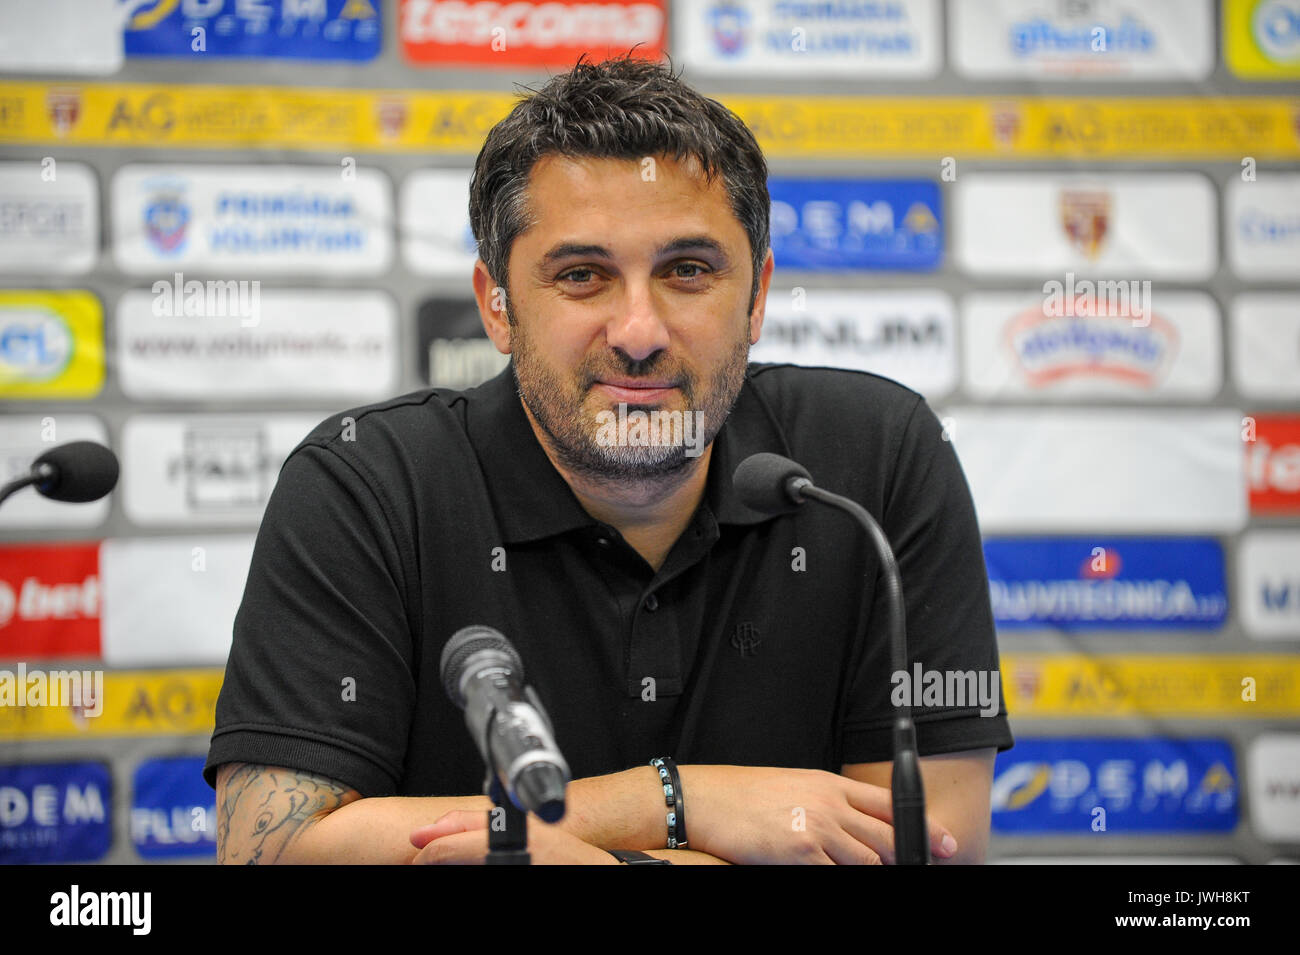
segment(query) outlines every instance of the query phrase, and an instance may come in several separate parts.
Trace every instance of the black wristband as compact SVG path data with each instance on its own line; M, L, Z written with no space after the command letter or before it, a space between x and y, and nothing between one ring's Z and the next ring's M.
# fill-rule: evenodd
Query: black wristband
M666 805L669 810L667 814L668 834L667 849L687 849L687 837L684 812L684 796L678 771L674 761L669 756L652 760L651 765L657 767L663 784Z
M672 865L673 863L669 860L656 858L638 850L606 850L624 864L637 865L646 865L650 864L661 865Z

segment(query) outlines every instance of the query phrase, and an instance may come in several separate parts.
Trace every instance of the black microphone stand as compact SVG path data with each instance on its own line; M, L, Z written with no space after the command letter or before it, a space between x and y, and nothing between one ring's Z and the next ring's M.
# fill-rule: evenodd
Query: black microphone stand
M493 800L495 808L488 810L489 851L485 858L485 865L531 865L531 858L527 848L527 815L516 807L505 792L496 773L490 773L485 785L485 792ZM504 825L496 825L498 809L503 812Z
M898 708L893 727L894 756L891 783L895 845L895 863L901 865L928 865L932 862L925 816L924 792L910 704L905 702ZM882 564L882 575L887 592L892 659L895 672L907 672L904 603L897 563L887 538L877 523L863 507L853 500L816 487L807 477L793 477L787 483L788 493L793 499L810 498L850 513L868 533L874 543Z
M494 709L485 723L485 733L488 737L484 751L491 754L484 783L484 792L492 799L494 806L488 813L489 850L485 858L485 865L531 865L531 858L527 846L527 814L515 806L502 784L495 757L490 742L490 731L498 713ZM498 826L498 818L503 819L503 824Z

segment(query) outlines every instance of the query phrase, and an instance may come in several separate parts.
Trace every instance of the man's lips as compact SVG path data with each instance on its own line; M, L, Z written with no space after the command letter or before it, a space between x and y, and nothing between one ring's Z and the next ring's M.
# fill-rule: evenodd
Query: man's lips
M677 386L670 382L633 379L615 379L611 380L599 381L592 387L600 389L603 393L617 401L629 404L647 404L667 399L671 392L677 390Z

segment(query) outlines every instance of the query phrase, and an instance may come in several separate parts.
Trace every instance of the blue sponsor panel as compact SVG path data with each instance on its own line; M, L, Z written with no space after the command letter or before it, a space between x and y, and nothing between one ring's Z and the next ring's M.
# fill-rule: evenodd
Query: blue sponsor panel
M98 861L108 852L112 838L110 814L112 802L111 776L107 766L97 762L79 762L0 766L0 864L90 862Z
M816 179L773 178L768 181L772 201L771 244L777 267L818 271L934 271L940 268L944 239L939 184L928 180Z
M163 758L143 761L135 772L129 826L131 840L137 852L146 859L203 856L214 856L216 843L216 817L215 794L202 777L205 756Z
M381 0L168 0L151 0L138 9L124 30L124 46L127 56L206 57L249 57L320 60L370 61L379 54L383 36Z
M1225 624L1228 606L1224 559L1221 543L1212 538L992 538L983 542L994 615L998 628L1217 630Z
M1018 739L1014 748L997 755L992 792L992 828L1001 833L1147 834L1179 832L1229 832L1236 827L1239 816L1239 780L1230 743L1220 739L1094 738L1067 737Z

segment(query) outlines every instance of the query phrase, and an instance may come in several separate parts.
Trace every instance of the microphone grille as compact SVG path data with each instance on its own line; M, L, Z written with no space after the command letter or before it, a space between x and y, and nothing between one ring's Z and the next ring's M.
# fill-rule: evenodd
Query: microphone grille
M774 453L760 452L747 457L737 466L733 479L733 485L740 500L748 507L763 514L779 514L788 513L798 509L800 503L789 496L787 484L791 478L801 477L811 479L807 470L794 461Z
M62 502L83 503L97 500L110 492L116 485L119 475L118 457L108 448L93 441L73 441L53 448L39 456L33 463L33 469L46 463L54 468L53 476L36 484L36 490L46 497Z
M522 681L524 677L522 661L514 647L505 636L493 628L482 625L472 625L463 628L455 633L443 648L440 660L440 675L447 694L458 707L465 706L460 691L460 684L467 662L471 656L486 651L494 651L505 656L516 676Z

